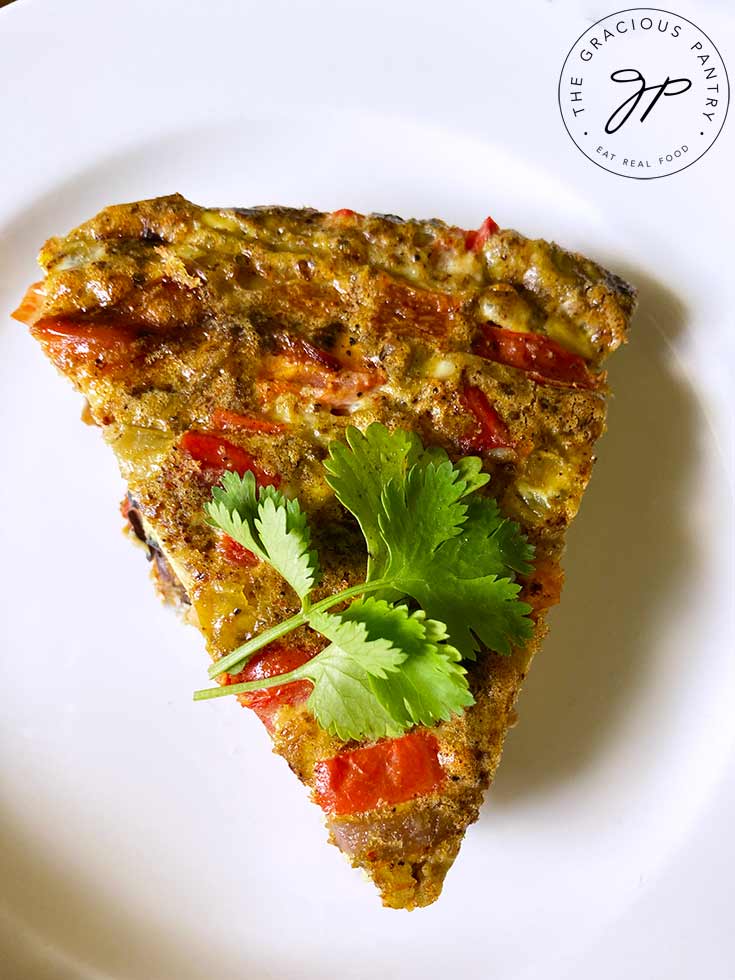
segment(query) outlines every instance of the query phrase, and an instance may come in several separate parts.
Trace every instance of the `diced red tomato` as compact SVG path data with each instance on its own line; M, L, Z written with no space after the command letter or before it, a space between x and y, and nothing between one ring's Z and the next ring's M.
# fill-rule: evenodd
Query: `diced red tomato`
M257 486L270 485L278 486L280 482L279 477L268 473L259 467L251 455L244 449L216 435L189 430L180 438L179 447L194 459L201 463L209 482L216 482L226 470L237 472L241 477L248 471L253 472Z
M20 304L16 310L12 312L11 316L20 322L30 326L35 322L38 317L43 306L45 295L43 283L39 281L31 285L26 292Z
M387 330L410 333L433 338L446 336L454 319L466 301L466 296L460 293L450 293L414 287L383 274L375 280L379 292L373 316L373 325L376 330Z
M279 395L286 393L299 394L329 406L335 411L354 409L362 396L384 382L384 375L372 365L357 358L350 360L342 360L334 354L315 345L305 338L283 331L274 337L278 353L265 355L261 358L259 376L256 382L260 401L266 410Z
M227 429L235 429L266 434L275 434L283 432L287 426L269 420L246 416L225 409L217 409L212 414L212 423L216 428Z
M367 394L383 383L384 377L379 371L344 371L336 376L319 376L316 372L305 369L297 369L280 378L262 377L257 380L256 387L260 399L265 408L269 407L278 396L285 394L291 394L315 401L329 407L334 414L345 414L358 405L361 397Z
M97 321L84 323L63 319L45 318L31 323L29 332L43 347L47 355L61 371L69 371L81 363L95 361L99 371L118 370L132 364L131 346L138 335L137 331L126 327L114 326Z
M336 410L353 408L361 397L384 382L384 376L380 371L367 364L356 369L342 368L336 371L312 360L292 358L289 354L265 355L261 360L259 377L256 384L260 402L267 411L279 395L289 393L318 401Z
M338 372L343 366L339 359L330 353L315 345L305 338L283 331L278 334L275 338L278 350L290 359L302 364L306 362L314 364L330 372Z
M483 358L505 364L528 372L534 380L585 388L595 387L599 379L590 372L584 359L580 356L569 352L562 345L548 337L538 334L513 331L490 324L484 324L480 338L473 347L474 352Z
M441 785L446 777L438 758L439 746L436 736L425 730L419 730L399 738L383 741L369 747L343 753L315 764L315 798L325 811L339 815L368 811L383 806L394 805L434 791Z
M488 216L478 230L468 230L465 234L465 245L468 250L477 252L480 251L488 239L499 231L499 226L492 218Z
M242 567L253 567L259 563L258 557L251 551L243 546L228 535L223 534L218 542L217 549L227 561L234 565Z
M347 208L342 208L331 212L331 216L338 218L356 217L360 216L357 212L351 209Z
M114 349L130 343L139 334L135 328L110 324L102 320L86 321L61 317L46 317L39 320L39 315L43 307L45 296L43 283L37 282L30 286L18 308L11 315L16 319L30 326L32 335L40 341L49 344L76 348L79 353L87 353L92 349L96 350Z
M89 322L83 323L61 318L45 318L34 323L30 329L33 336L42 341L70 345L83 353L93 349L99 350L116 349L122 346L127 347L140 334L134 327L112 326L101 322Z
M303 387L324 388L332 382L335 376L318 366L311 364L304 365L280 355L264 355L261 359L257 383L264 382L272 382L275 386L274 393L293 390L297 392ZM278 386L284 385L282 389Z
M464 406L474 417L477 423L476 431L464 439L463 449L484 452L501 448L514 448L507 427L489 401L486 395L478 386L466 386L462 393L462 399Z
M259 400L263 406L267 409L277 397L286 394L294 394L298 395L302 390L303 386L295 380L289 381L276 380L269 377L260 377L255 382L256 390Z
M292 671L312 658L315 654L300 647L277 642L271 644L255 655L238 675L227 675L227 684L261 680ZM293 681L293 682L261 691L246 692L238 696L241 703L245 706L253 709L267 728L272 729L274 716L280 707L302 703L307 700L313 687L309 681Z

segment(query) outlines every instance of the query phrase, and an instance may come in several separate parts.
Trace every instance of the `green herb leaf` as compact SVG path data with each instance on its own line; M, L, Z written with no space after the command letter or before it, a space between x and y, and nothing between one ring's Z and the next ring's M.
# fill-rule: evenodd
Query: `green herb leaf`
M487 497L473 497L467 504L466 521L459 534L442 548L442 555L461 578L472 578L493 575L500 577L508 577L513 573L528 574L532 569L531 562L534 556L534 548L528 542L517 523L502 517L495 499Z
M474 702L468 686L466 671L461 665L459 651L445 641L448 635L443 624L426 618L422 610L410 612L405 605L394 606L383 600L370 598L354 602L341 616L342 621L358 621L364 623L369 640L388 635L396 646L407 655L398 670L383 678L375 676L369 678L372 688L381 705L403 731L417 724L431 725L460 713Z
M370 639L365 625L357 618L346 620L334 614L316 613L311 620L312 627L333 642L294 673L313 682L314 687L307 704L322 728L346 740L354 738L376 738L399 735L403 729L381 703L371 683L376 679L389 684L389 679L396 676L407 655L393 644L389 636L377 635Z
M510 654L513 646L525 643L533 633L533 623L528 617L531 607L517 599L521 587L508 579L491 576L470 579L461 577L443 563L438 552L434 567L426 570L433 577L425 579L408 575L394 584L416 599L430 615L445 622L448 633L463 658L473 660L481 649L480 642L491 650L504 655Z
M437 533L451 537L463 520L464 508L457 502L487 483L489 476L481 472L481 459L474 457L464 457L455 467L449 462L446 452L439 447L424 448L416 434L400 429L391 432L380 423L372 423L364 433L351 426L346 431L347 444L335 442L329 446L329 457L325 462L327 481L342 504L357 518L367 542L369 558L367 576L368 581L382 576L389 558L389 533L387 526L381 527L382 497L388 484L403 485L409 474L415 471L411 491L423 497L414 506L414 516L420 521L427 516ZM420 529L416 527L391 528L392 534L408 536ZM443 496L432 499L432 487L425 484L427 480L443 492Z
M463 500L467 491L467 485L458 469L448 461L437 463L430 461L424 465L414 465L402 479L392 478L384 485L379 504L378 519L380 533L388 553L386 578L392 579L401 565L408 567L425 564L427 557L433 554L439 546L459 534L466 519L467 507Z
M223 474L221 486L212 488L212 501L205 504L210 523L221 530L275 568L291 586L303 602L312 590L319 576L319 565L317 553L310 549L311 538L306 514L301 510L298 500L290 500L271 485L261 487L256 501L256 488L254 475L249 471L241 477L232 471Z
M385 576L393 588L414 598L430 616L446 624L451 641L458 647L463 658L473 659L483 643L490 649L502 654L510 653L512 646L526 641L532 633L532 624L527 616L531 608L517 599L520 587L512 581L513 571L527 571L532 551L515 524L502 518L494 501L476 497L464 508L464 522L460 527L447 521L444 526L444 540L425 512L425 494L414 492L415 470L403 485L389 484L382 498L381 528L385 528L390 557ZM425 486L435 487L437 482L427 466ZM449 500L449 485L456 493L458 484L454 482L445 487L444 500ZM416 528L415 536L420 539L420 546L404 528Z
M311 680L314 686L307 705L323 728L344 739L395 737L416 724L432 725L460 712L473 703L458 651L444 642L446 634L443 624L427 620L423 611L410 612L406 605L393 605L384 600L369 598L354 602L340 615L319 613L310 618L311 626L332 641L326 649L294 672L292 677Z
M221 530L263 560L267 560L267 556L261 544L254 525L258 507L255 476L249 470L241 477L235 472L228 471L223 474L220 485L212 488L212 499L205 504L209 524Z
M351 425L346 432L347 445L337 440L329 445L329 455L324 464L327 474L326 481L334 491L338 499L357 519L367 543L369 575L379 577L378 568L382 567L387 559L387 549L378 524L381 496L386 482L395 477L402 479L408 467L417 461L423 448L419 439L414 433L399 429L391 433L380 423L372 423L364 433Z
M260 501L255 524L269 561L289 583L302 600L312 591L319 574L319 563L317 553L310 549L311 539L306 514L301 511L298 500L288 500L278 491L273 490Z

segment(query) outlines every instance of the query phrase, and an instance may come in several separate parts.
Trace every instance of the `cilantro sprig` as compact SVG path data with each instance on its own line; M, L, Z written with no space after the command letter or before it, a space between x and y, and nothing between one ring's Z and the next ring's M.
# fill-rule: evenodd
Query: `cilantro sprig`
M241 478L236 472L228 471L223 474L220 486L215 486L212 491L212 500L205 505L210 523L227 534L262 560L272 565L286 580L303 602L309 595L320 575L318 556L310 547L310 528L297 500L289 500L272 485L264 485L256 498L256 484L254 474L249 470Z
M257 491L253 474L226 473L206 506L209 522L274 567L302 600L300 612L255 637L210 667L210 677L239 672L258 649L305 624L330 641L318 655L293 671L265 679L195 692L199 700L263 689L305 679L313 684L307 706L322 727L344 739L395 737L416 724L430 725L458 714L474 702L462 661L475 658L484 645L504 655L529 638L532 628L529 606L518 599L517 573L529 573L534 552L516 523L503 518L494 499L477 493L489 481L478 458L466 457L453 464L441 449L426 449L415 434L374 423L364 432L348 427L345 443L332 442L325 465L328 482L341 504L356 517L366 541L368 557L365 581L312 604L310 595L320 579L319 560L312 547L307 517L298 503L269 485Z

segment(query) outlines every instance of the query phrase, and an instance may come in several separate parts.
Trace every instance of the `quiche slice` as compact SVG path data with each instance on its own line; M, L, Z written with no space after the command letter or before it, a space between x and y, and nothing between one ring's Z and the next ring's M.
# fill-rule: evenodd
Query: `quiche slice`
M469 232L437 220L405 221L393 216L283 208L202 208L176 195L108 208L63 238L49 239L39 255L46 278L30 288L15 317L26 323L47 356L85 397L85 418L98 426L115 453L129 490L122 507L128 531L146 547L156 588L201 630L214 664L229 656L230 669L216 678L223 685L251 684L236 696L263 720L279 753L324 809L331 840L374 881L388 907L409 909L434 902L494 774L523 679L546 631L545 612L560 599L563 539L590 477L595 442L604 429L607 388L601 362L624 341L636 298L632 287L590 260L485 221L479 230ZM325 638L305 624L233 666L232 652L299 611L299 597L272 565L212 524L205 508L226 472L298 502L322 565L314 601L363 582L368 549L358 523L338 499L329 476L330 452L376 423L382 433L403 433L453 463L467 456L478 457L488 483L478 493L492 497L503 520L515 522L534 549L533 561L509 573L529 627L493 651L464 625L477 651L460 665L471 697L433 725L406 725L391 737L348 737L320 724L308 702L313 684L304 678L280 684L271 679L306 666L325 648Z

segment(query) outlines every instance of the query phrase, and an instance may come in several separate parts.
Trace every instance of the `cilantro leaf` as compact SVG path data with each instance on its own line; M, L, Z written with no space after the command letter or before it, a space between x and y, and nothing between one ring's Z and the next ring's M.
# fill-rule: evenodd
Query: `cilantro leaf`
M363 433L351 425L346 431L347 444L335 440L329 447L329 456L324 463L327 484L334 490L336 497L357 519L367 543L368 553L368 568L372 570L383 565L387 557L387 550L378 525L380 499L385 483L394 477L401 479L409 466L416 462L424 448L415 433L400 429L391 432L379 423L373 423Z
M532 569L531 563L535 550L528 542L517 523L501 516L496 500L488 497L474 497L467 505L466 521L459 534L442 549L442 555L462 578L492 575L508 576L513 572L528 574Z
M332 641L327 648L288 676L292 679L309 679L314 686L307 705L323 728L344 739L394 737L417 724L431 725L459 713L474 702L458 650L443 642L447 635L443 624L428 620L422 610L412 612L404 605L393 605L384 600L369 598L354 602L340 614L316 613L309 618L311 626Z
M278 490L270 485L261 487L257 499L255 477L249 470L241 478L236 472L223 473L220 487L213 487L212 500L205 505L210 524L222 530L240 544L274 567L292 587L302 601L309 595L319 576L318 555L310 549L311 537L306 514L301 510L298 500L289 500Z
M423 466L414 465L402 480L392 479L385 485L381 495L378 515L379 529L388 554L386 577L393 578L396 555L400 555L406 565L422 561L424 556L432 553L443 543L459 534L467 514L467 506L461 501L466 494L466 484L459 471L448 461L437 464L432 461ZM379 577L384 569L376 569L375 574Z
M416 724L431 725L459 713L475 702L469 690L465 669L461 665L459 651L445 642L447 634L443 624L426 618L422 610L410 612L405 605L391 605L383 600L369 599L355 601L340 616L343 621L360 621L365 625L369 639L387 635L407 655L397 671L383 678L372 676L370 683L381 705L404 731Z
M287 500L279 491L273 491L260 500L255 524L269 561L289 583L302 600L310 593L314 586L319 572L319 565L317 553L310 549L311 537L306 515L301 509L298 500Z
M465 484L465 490L464 495L468 496L487 484L490 479L489 475L482 472L482 462L480 458L471 456L460 458L454 465L459 472L461 477Z
M368 582L381 577L388 562L390 532L408 537L413 535L424 520L428 520L441 540L454 534L464 518L465 509L458 501L486 484L489 477L481 472L481 459L467 456L456 466L452 465L445 451L439 447L424 448L416 434L400 429L391 432L380 423L372 423L363 434L353 426L346 431L347 444L336 442L329 447L330 456L325 462L327 481L342 504L357 518L367 542L369 556L367 578ZM413 503L412 516L418 523L413 526L392 527L381 526L381 498L389 485L400 487L410 480L410 493L421 498ZM416 548L421 546L417 537Z
M384 576L391 588L414 598L429 616L446 624L449 635L463 657L473 659L479 650L478 640L497 653L509 654L512 646L528 640L533 626L527 616L531 608L517 599L520 587L513 582L513 571L529 571L528 560L532 553L515 524L502 518L495 502L488 499L475 497L465 505L459 495L464 484L450 464L442 464L432 472L431 463L422 470L415 468L401 485L392 480L382 493L380 523L390 556Z
M426 568L426 578L407 576L397 580L395 584L418 601L428 614L444 622L449 635L463 658L474 660L481 648L478 640L491 650L504 655L510 654L513 646L525 643L532 635L533 625L527 614L532 610L530 606L518 600L519 586L508 579L491 576L463 578L442 561L440 549L432 566Z
M212 499L205 504L209 524L221 530L263 560L268 560L260 542L254 524L258 506L256 495L256 481L253 473L249 470L241 477L236 472L226 471L221 478L221 486L212 487Z
M295 671L293 675L313 681L314 687L307 703L308 709L313 713L321 727L343 739L393 737L402 733L403 727L382 704L371 683L376 680L386 683L396 675L407 654L393 645L391 638L383 636L369 637L365 624L355 618L348 620L334 614L316 613L309 620L314 628L332 641L328 647Z

